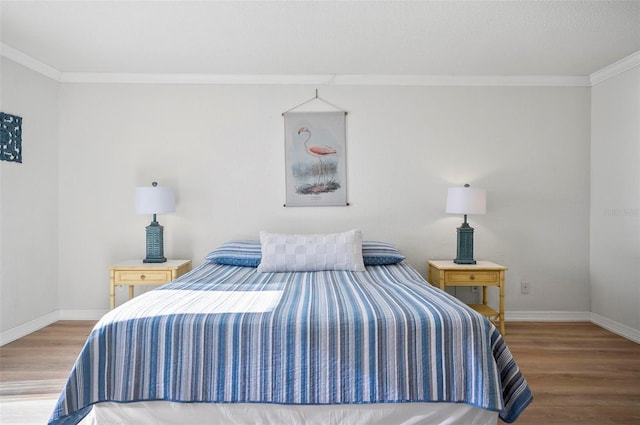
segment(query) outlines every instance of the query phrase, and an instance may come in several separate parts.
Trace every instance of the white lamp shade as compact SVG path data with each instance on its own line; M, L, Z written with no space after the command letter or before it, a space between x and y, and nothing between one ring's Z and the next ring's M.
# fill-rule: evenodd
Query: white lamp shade
M446 208L446 213L461 214L486 214L486 191L483 189L467 187L455 187L448 189Z
M156 186L157 187L136 187L135 201L136 211L139 214L158 214L175 212L175 197L173 188Z

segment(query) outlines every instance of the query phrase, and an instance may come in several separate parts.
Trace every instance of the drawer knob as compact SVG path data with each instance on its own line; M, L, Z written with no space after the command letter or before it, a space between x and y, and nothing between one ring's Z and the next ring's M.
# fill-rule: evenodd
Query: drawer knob
M145 275L141 275L140 278L142 280L143 280L147 277Z
M475 279L475 275L471 274L470 276L470 280L474 280Z

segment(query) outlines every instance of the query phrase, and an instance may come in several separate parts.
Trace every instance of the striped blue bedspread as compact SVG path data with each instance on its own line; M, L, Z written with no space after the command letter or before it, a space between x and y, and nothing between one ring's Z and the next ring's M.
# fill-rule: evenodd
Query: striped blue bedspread
M330 271L320 272L257 273L255 268L205 263L172 283L141 295L106 314L93 329L72 370L48 424L76 424L86 415L93 404L105 401L125 402L157 400L192 402L274 403L283 404L341 404L431 402L460 402L495 411L507 422L513 422L532 400L531 392L501 335L490 322L449 295L427 284L417 271L404 263L385 266L368 266L366 272Z

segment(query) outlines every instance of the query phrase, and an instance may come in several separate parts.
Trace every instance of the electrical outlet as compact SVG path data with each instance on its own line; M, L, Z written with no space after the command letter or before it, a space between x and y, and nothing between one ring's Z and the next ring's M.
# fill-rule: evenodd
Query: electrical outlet
M521 293L524 294L529 294L530 292L530 282L528 281L521 281Z

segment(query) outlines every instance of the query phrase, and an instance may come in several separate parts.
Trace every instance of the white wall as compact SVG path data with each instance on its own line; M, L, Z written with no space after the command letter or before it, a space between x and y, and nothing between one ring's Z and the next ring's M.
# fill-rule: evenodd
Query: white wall
M23 164L0 161L0 330L5 331L56 313L58 308L58 83L2 57L0 77L1 99L0 110L23 117Z
M469 217L476 230L476 258L488 259L508 266L506 307L511 311L589 312L589 187L590 89L585 87L395 87L335 86L319 87L321 97L347 110L347 131L349 207L284 208L284 148L282 112L312 97L315 87L289 86L156 85L64 84L60 88L60 310L105 310L108 306L108 265L119 260L144 257L144 228L151 218L133 213L133 188L155 180L175 188L178 198L177 213L158 217L165 228L165 254L172 258L190 258L198 265L208 251L230 238L258 238L258 231L321 232L361 227L366 239L381 239L395 242L419 271L426 272L425 260L455 257L455 229L463 218L444 214L446 188L467 183L488 189L487 215ZM520 295L520 280L531 281L531 295Z
M591 306L593 313L640 331L640 67L636 67L592 87L591 196L591 256L590 260Z

